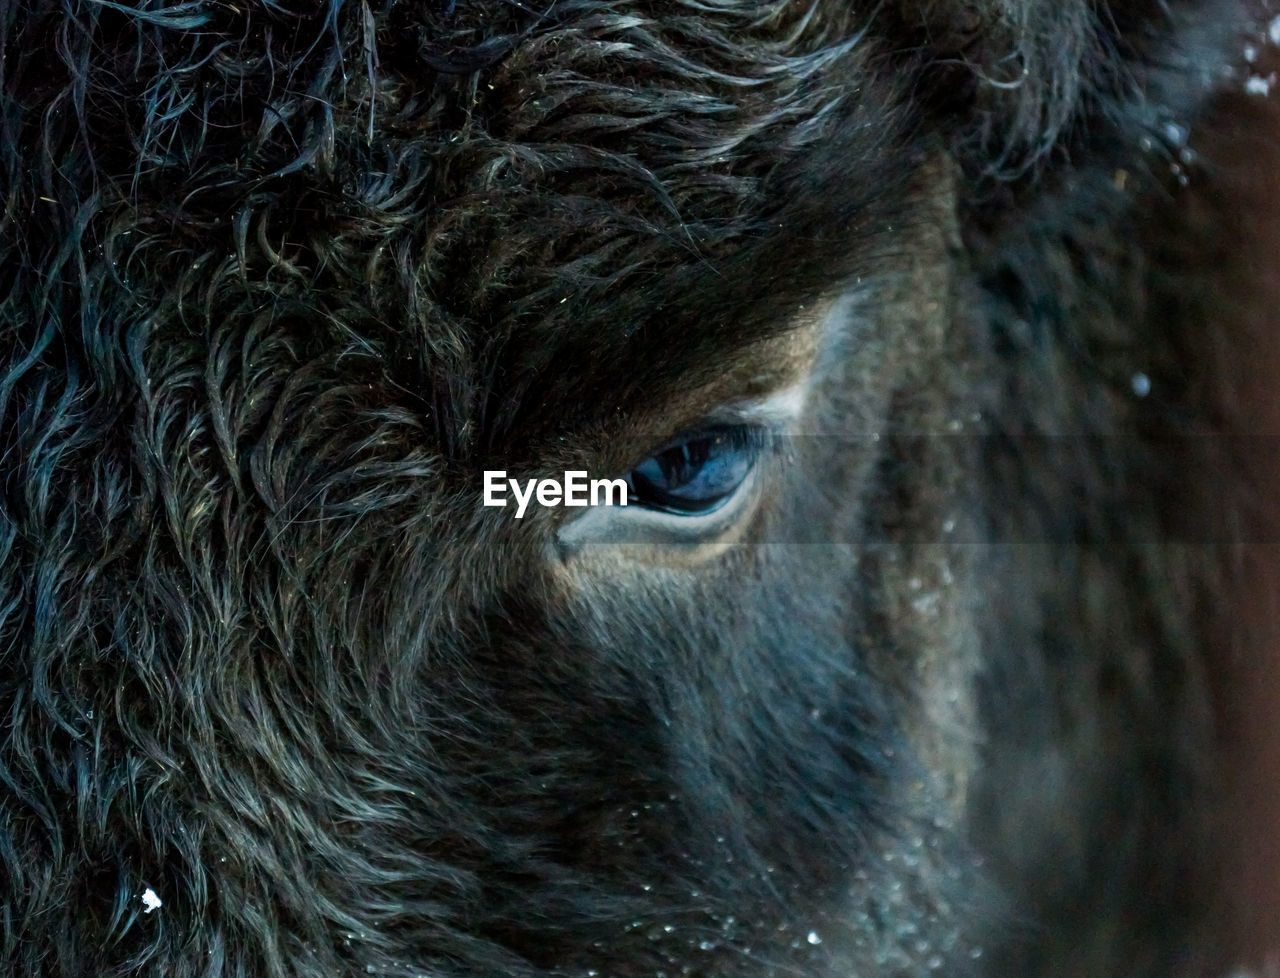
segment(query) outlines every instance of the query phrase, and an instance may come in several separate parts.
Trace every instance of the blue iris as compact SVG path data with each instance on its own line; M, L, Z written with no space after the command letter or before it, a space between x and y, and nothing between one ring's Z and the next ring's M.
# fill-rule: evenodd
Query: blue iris
M687 435L648 458L630 472L631 503L678 514L701 514L716 508L729 498L742 483L754 465L758 452L758 440L753 429L740 427L724 427Z

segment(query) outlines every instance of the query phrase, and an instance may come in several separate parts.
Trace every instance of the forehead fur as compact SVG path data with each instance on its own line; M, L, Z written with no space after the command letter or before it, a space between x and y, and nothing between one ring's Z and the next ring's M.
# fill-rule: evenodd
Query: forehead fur
M118 365L146 387L169 376L206 373L211 387L261 386L243 430L255 429L287 377L298 402L308 385L379 426L389 405L417 427L412 442L452 460L496 459L706 382L731 353L795 323L797 307L833 294L852 275L873 273L880 232L912 217L899 209L934 140L989 160L992 141L1006 146L1005 161L1039 148L1069 119L1106 26L1081 4L988 5L977 24L962 5L893 6L825 3L604 3L402 3L187 4L149 11L102 3L5 5L4 137L10 222L0 243L12 272L6 321L81 324L88 370L118 384ZM974 84L1007 64L1020 65L1017 86Z
M701 379L674 372L673 364L714 366L725 351L785 326L795 302L830 290L866 259L878 225L891 221L904 177L919 161L893 72L871 69L894 48L871 12L846 3L675 3L664 6L580 0L531 7L513 3L205 4L142 12L106 4L85 5L73 20L57 5L8 6L8 46L27 53L5 81L25 94L5 101L6 154L12 185L10 212L29 214L18 275L44 278L14 290L43 304L32 316L110 316L146 353L133 369L151 375L238 349L245 371L272 358L358 383L428 418L444 455L458 457L527 440L538 417L573 426L576 414L616 411L632 398ZM77 247L87 257L76 289L53 290ZM912 28L945 38L923 19Z

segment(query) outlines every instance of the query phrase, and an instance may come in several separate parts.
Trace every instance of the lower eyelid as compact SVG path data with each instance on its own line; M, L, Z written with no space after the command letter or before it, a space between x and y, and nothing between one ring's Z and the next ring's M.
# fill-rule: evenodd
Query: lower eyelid
M607 506L583 510L581 515L563 524L557 532L553 551L559 561L570 561L589 552L594 545L641 545L636 550L624 549L623 553L641 560L652 554L647 547L676 547L691 559L714 556L718 547L734 542L746 529L749 515L755 511L762 466L752 465L742 482L715 505L700 513L675 513L643 505Z

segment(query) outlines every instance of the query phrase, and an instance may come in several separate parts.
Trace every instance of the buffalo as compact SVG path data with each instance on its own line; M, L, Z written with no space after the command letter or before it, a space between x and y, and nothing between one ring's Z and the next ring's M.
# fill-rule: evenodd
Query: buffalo
M1244 0L888 2L812 0L2 0L0 25L0 960L5 975L188 978L790 976L1221 976L1266 950L1265 814L1268 562L1268 384L1274 380L1280 114L1273 99L1280 19ZM485 505L486 484L509 481L522 507ZM595 481L620 490L602 501L573 493Z

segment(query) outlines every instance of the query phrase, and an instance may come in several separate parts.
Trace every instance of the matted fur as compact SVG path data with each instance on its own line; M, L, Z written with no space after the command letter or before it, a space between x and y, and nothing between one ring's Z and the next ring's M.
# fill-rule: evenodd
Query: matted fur
M1137 362L1163 391L1187 375L1216 278L1182 274L1217 238L1172 219L1174 133L1197 124L1253 19L1233 3L835 3L367 0L345 2L9 0L0 9L0 963L11 976L613 975L1198 974L1218 961L1196 827L1213 778L1207 661L1218 565L1168 542L1188 518L1176 495L1187 459L1154 436L1200 432L1213 402L1192 388L1138 405L1126 391ZM907 331L873 363L854 350L835 387L885 389L887 437L854 499L854 464L815 456L778 533L840 529L839 548L727 557L716 571L604 582L572 600L548 577L537 519L517 529L477 507L480 470L553 471L570 461L622 466L663 440L660 405L724 373L747 347L785 332L795 307L863 281L866 297L910 308L935 274L950 326L926 338ZM968 531L1038 545L943 558L927 534L956 506ZM981 439L914 438L958 420ZM947 706L947 676L965 690L963 708ZM947 590L941 617L917 597Z

